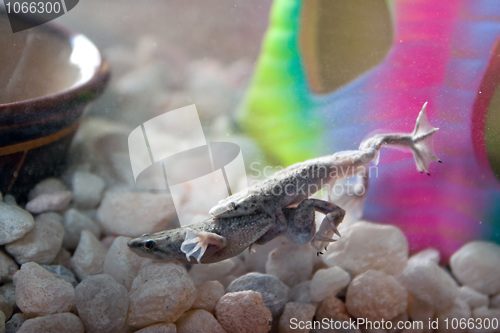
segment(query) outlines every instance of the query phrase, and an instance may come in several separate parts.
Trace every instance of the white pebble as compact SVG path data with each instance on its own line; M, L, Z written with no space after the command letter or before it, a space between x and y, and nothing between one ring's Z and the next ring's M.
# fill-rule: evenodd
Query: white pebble
M74 289L72 285L62 279L56 277L51 273L34 262L29 262L22 265L20 270L14 275L14 279L16 303L23 313L30 315L44 315L70 311L74 304Z
M338 298L333 296L328 296L322 301L317 309L315 316L317 320L322 320L326 318L329 319L333 319L337 321L347 321L352 317L348 313L346 308L344 302Z
M87 230L91 232L99 239L101 231L100 229L100 225L93 221L88 216L73 208L66 211L64 215L63 224L65 231L63 242L63 247L70 250L74 250L77 246L80 238L81 230Z
M325 254L324 259L325 263L329 266L338 266L356 275L366 271L370 269L383 271L390 275L397 275L401 273L405 267L408 259L408 244L406 238L400 229L394 226L388 225L383 225L361 221L342 231L342 237L337 241L329 246L328 250Z
M80 171L78 171L73 174L71 181L71 185L73 194L73 201L77 207L87 209L94 208L98 205L101 200L102 196L105 186L105 184L101 177L91 173Z
M468 332L467 327L461 328L459 324L457 327L453 327L452 324L455 320L468 320L471 316L471 310L467 303L463 300L459 298L456 298L454 304L449 308L443 311L437 313L437 318L439 323L437 331L441 333L464 333ZM447 329L446 323L448 323L448 327Z
M5 333L6 329L6 324L7 318L5 314L1 311L0 312L0 333Z
M224 294L224 288L219 281L207 281L198 287L197 296L192 306L192 309L202 309L212 313L215 311L215 306L217 302Z
M479 241L474 241L466 244L451 256L450 261L450 265L453 273L460 283L468 286L486 295L492 295L500 292L500 245L491 242Z
M487 306L489 302L488 296L485 295L480 293L473 289L467 286L463 286L459 288L459 298L463 299L469 306L471 309L479 307Z
M152 262L151 259L138 256L128 248L127 243L131 238L120 236L115 239L107 252L104 260L103 273L110 275L128 290L129 290L134 279L141 268L146 266Z
M56 257L61 248L62 242L64 235L64 229L57 214L52 213L37 215L34 228L22 238L6 245L5 250L14 257L18 263L24 263L32 261L42 264L50 264Z
M25 320L21 327L16 333L38 333L42 332L59 333L84 333L84 328L82 323L80 319L75 315L71 313L59 313Z
M68 189L63 183L62 181L56 178L46 178L40 182L29 192L28 196L28 200L31 200L40 195L44 194L48 194L60 192L67 191Z
M14 333L18 332L19 329L27 318L25 314L21 313L15 313L5 324L5 332L8 333ZM1 329L0 332L2 332Z
M8 204L0 201L0 245L8 244L16 240L21 238L33 228L35 223L32 215L26 211L14 205Z
M491 308L500 309L500 293L499 293L496 295L491 297L490 302L490 306Z
M177 333L191 333L195 332L216 333L221 333L225 332L221 325L209 311L201 310L193 310L185 313L180 317L176 323Z
M405 312L408 304L408 297L406 289L392 276L381 271L369 270L356 276L349 285L346 296L346 307L349 313L355 317L360 318L366 318L374 321L387 320L391 320L399 314Z
M409 259L409 262L417 260L431 261L437 264L439 264L440 258L440 252L437 250L433 248L428 248L412 255Z
M316 302L320 302L328 296L334 296L340 291L348 285L351 279L349 274L345 271L339 267L332 267L330 268L317 270L311 281L310 288L310 292L312 301Z
M123 331L128 307L128 294L126 289L109 275L103 274L91 276L82 281L75 289L75 302L79 316L88 332L92 332L99 333Z
M18 271L18 267L14 260L11 259L4 251L0 249L0 282L2 282L11 281L14 274Z
M314 305L310 304L306 304L293 302L288 302L285 306L284 310L280 318L279 323L279 333L307 333L311 330L307 329L302 329L292 328L294 323L303 322L311 322L314 316L316 309Z
M408 315L413 321L417 321L428 322L430 318L434 318L435 311L432 306L428 304L414 298L410 294L408 305Z
M481 307L472 310L472 317L480 320L483 325L487 322L490 323L489 329L470 329L468 333L482 333L499 332L500 324L499 325L500 319L500 309L493 309L485 307ZM494 327L492 323L497 323Z
M151 233L167 229L178 227L175 208L171 196L164 194L156 194L144 192L113 192L107 191L98 209L97 214L98 219L106 233L111 234L117 234L132 237L136 237L146 233Z
M14 307L9 301L6 297L0 294L0 311L7 317L5 318L10 318L10 317L13 313L13 309Z
M293 286L299 283L310 279L312 275L314 250L313 252L308 244L300 246L290 243L285 243L270 252L266 264L266 273L275 276L289 286Z
M255 272L251 272L239 277L232 282L226 289L227 292L235 292L248 290L252 290L261 293L265 305L269 308L274 318L283 312L282 311L288 300L289 288L277 278L271 275L257 273Z
M296 285L291 289L289 297L289 300L294 302L305 303L312 303L311 295L310 290L311 281L309 280L310 281L305 281Z
M196 298L196 290L193 282L183 267L175 264L168 263L164 264L155 263L141 269L132 284L129 294L129 307L127 321L128 325L136 327L143 327L147 325L159 322L173 322L179 318L183 313L191 307Z
M10 283L6 283L0 287L0 295L4 297L13 308L16 306L15 295L15 288L13 282L8 282Z
M219 262L208 265L195 265L190 269L189 274L193 280L196 285L200 285L207 281L211 281L215 280L224 281L227 276L231 275L231 272L235 270L239 264L240 260L235 258L231 258Z
M58 211L63 210L67 208L72 198L72 193L69 191L62 191L58 192L41 194L29 201L26 205L26 210L32 213L37 214L45 212L54 211Z
M414 298L431 306L437 311L444 310L453 304L458 294L458 287L452 277L440 267L432 261L413 261L407 266L402 275L402 280L405 286Z
M80 241L71 260L71 267L78 279L81 280L85 279L87 276L99 274L103 272L103 265L107 250L91 232L87 230L83 230L81 234Z
M272 316L270 311L263 302L261 294L258 292L249 290L245 291L226 293L218 302L216 306L216 318L225 330L232 333L264 333L270 331L272 322Z
M151 325L136 331L133 333L177 333L177 331L176 326L172 323L159 323L161 324L157 324Z

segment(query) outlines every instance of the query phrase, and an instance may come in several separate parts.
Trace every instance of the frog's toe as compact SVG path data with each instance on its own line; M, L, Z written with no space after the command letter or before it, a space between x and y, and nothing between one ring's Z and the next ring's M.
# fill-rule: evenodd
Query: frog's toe
M206 232L197 232L187 228L185 239L180 248L183 253L185 253L187 260L190 261L190 257L193 257L199 264L201 260L207 249L211 245L216 247L219 249L225 247L227 242L225 238L214 233Z

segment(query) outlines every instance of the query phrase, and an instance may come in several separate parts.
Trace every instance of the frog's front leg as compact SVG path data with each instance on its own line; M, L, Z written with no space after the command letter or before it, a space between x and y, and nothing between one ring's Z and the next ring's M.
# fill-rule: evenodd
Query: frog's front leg
M210 245L214 246L218 249L221 249L225 247L227 243L226 238L221 236L214 233L201 231L195 231L191 229L187 229L185 239L182 243L180 248L182 252L186 254L186 258L189 262L191 256L196 259L199 264L207 249Z
M287 209L285 211L288 221L288 226L286 234L290 240L297 244L304 244L310 241L311 245L318 253L330 243L334 241L333 234L341 235L336 228L342 221L345 215L345 211L337 205L327 201L312 198L303 200L295 209ZM315 218L315 211L322 212L325 216L318 231L316 233Z

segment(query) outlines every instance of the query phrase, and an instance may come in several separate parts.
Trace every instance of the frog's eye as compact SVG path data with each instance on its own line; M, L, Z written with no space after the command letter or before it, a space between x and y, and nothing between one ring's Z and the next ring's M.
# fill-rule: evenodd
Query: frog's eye
M230 211L235 210L236 206L235 202L231 202L226 205L226 210Z
M153 240L149 240L145 242L144 242L143 246L145 250L152 250L155 246L155 242Z

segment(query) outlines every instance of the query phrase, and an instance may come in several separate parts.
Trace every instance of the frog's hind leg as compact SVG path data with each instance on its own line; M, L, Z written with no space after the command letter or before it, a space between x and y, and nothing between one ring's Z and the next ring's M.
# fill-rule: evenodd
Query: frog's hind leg
M310 241L313 248L319 253L330 243L334 241L333 234L341 235L336 228L342 221L345 215L345 211L337 205L327 201L316 199L305 199L294 209L287 209L286 211L288 222L287 237L296 244L303 244ZM325 216L318 231L316 233L315 220L315 211L322 212Z
M220 249L225 247L227 242L225 238L219 235L210 232L194 231L191 229L187 229L185 239L181 245L180 249L185 254L188 261L190 261L190 257L194 257L199 264L209 245L213 245Z

